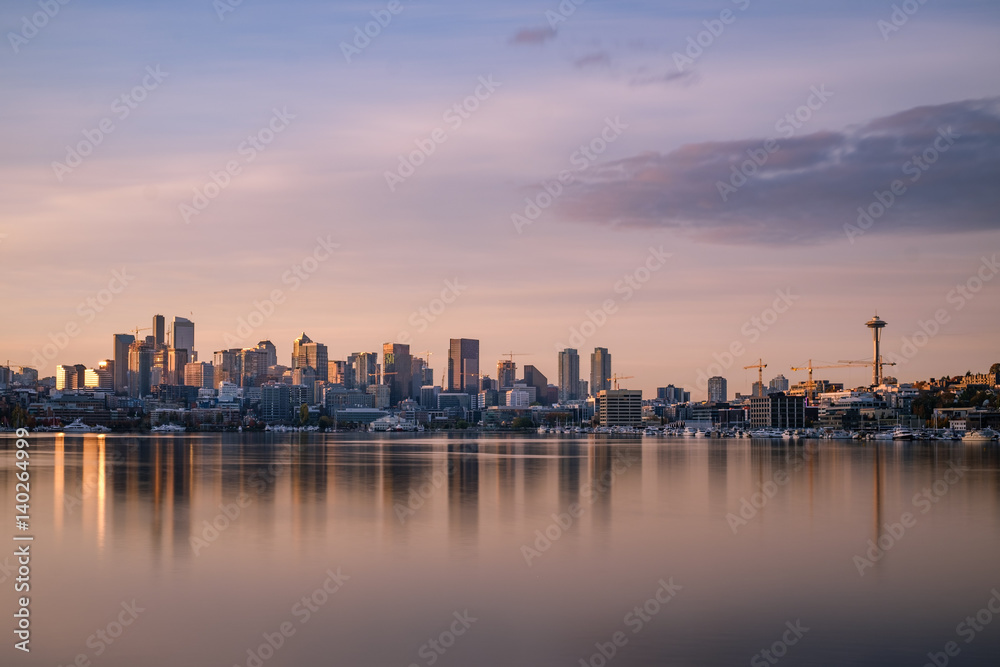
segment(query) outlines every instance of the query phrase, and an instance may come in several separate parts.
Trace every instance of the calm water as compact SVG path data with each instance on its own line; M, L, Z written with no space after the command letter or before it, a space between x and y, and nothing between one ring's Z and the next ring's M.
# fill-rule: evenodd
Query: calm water
M0 665L200 666L361 665L520 665L924 665L934 653L940 665L996 665L1000 660L1000 616L987 608L1000 584L1000 461L997 445L787 443L740 440L596 440L592 438L301 435L32 436L32 652L13 650L13 547L0 552L3 616L8 619ZM0 538L14 545L14 461L10 437L0 440Z

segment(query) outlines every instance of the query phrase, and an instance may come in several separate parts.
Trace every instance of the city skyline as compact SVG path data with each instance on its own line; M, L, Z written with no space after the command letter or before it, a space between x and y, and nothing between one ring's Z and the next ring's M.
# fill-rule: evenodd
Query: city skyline
M377 9L296 2L274 9L245 3L219 15L215 8L152 2L137 8L98 1L83 25L68 5L36 35L7 49L0 80L9 92L3 175L9 185L0 232L1 275L8 286L23 284L22 267L33 264L32 289L7 294L0 338L12 364L30 363L38 342L74 330L54 364L106 358L106 334L147 324L150 303L198 322L199 338L225 348L312 331L335 350L362 350L391 341L446 357L445 340L460 334L479 338L486 367L513 348L554 377L551 353L564 348L616 350L616 368L647 393L665 379L689 387L736 342L746 349L726 372L733 390L749 394L753 373L740 370L760 357L777 367L869 356L861 324L877 311L887 320L883 348L896 354L942 309L947 320L896 376L933 377L953 372L958 359L972 371L993 364L1000 313L995 309L998 236L995 185L1000 168L995 10L977 2L925 3L902 23L889 6L856 2L819 7L786 2L762 6L740 0L720 35L699 37L719 16L718 7L587 2L565 17L552 7L523 2L469 11L454 3L407 5L357 54L346 48ZM29 7L12 4L0 9L0 20L16 36ZM267 60L248 47L263 35L271 47ZM439 43L437 30L463 35L448 42L463 58ZM176 50L176 33L188 34L196 48ZM203 68L204 61L226 65L225 80ZM115 39L115 58L91 44ZM264 318L243 337L244 322ZM639 348L665 353L626 356ZM850 370L830 375L852 381ZM432 154L410 158L431 144Z

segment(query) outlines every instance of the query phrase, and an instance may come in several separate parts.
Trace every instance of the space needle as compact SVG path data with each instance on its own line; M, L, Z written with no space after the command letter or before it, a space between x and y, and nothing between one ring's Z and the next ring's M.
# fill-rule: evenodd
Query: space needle
M877 314L865 324L873 333L874 355L872 367L873 369L873 386L877 387L882 383L882 365L880 351L880 345L881 331L888 323L880 319Z

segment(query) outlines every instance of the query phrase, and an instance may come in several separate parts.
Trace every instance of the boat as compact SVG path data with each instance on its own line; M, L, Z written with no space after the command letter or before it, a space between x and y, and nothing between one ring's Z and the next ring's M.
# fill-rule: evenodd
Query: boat
M78 418L69 424L63 427L61 431L68 433L88 433L92 432L92 428L84 423L82 419Z
M989 428L984 428L986 429L969 431L962 437L962 441L967 443L986 442L990 442L998 438L998 433Z
M175 432L182 432L187 431L185 427L173 424L162 424L151 429L152 432L160 433Z
M903 427L897 427L891 431L892 439L895 440L914 440L914 435L910 430Z

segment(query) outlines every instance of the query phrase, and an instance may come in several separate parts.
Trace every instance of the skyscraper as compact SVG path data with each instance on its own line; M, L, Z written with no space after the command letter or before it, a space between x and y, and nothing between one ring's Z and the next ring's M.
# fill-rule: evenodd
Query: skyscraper
M377 383L378 379L378 355L374 352L366 352L364 353L353 353L348 359L349 366L348 371L348 375L351 379L351 383L346 387L364 390L371 384Z
M328 353L327 346L313 341L303 332L301 336L293 341L291 370L304 369L309 366L315 370L317 379L325 381L328 379Z
M124 393L128 385L129 359L129 353L130 347L135 341L135 337L131 334L114 334L113 339L114 380L114 389L116 393Z
M567 348L558 353L558 374L559 402L564 402L577 399L579 388L579 359L578 350L571 348Z
M156 347L163 346L165 343L165 320L164 315L153 315L152 328Z
M548 381L546 376L540 372L537 368L532 365L526 365L523 370L524 374L523 383L527 386L535 388L536 401L545 402L548 388Z
M500 360L497 364L497 383L499 389L508 389L514 386L516 377L516 364L511 360Z
M187 351L187 360L195 360L194 348L195 342L195 326L193 322L185 318L175 316L172 325L172 347L176 349L183 349Z
M135 341L130 345L127 365L129 396L133 398L144 398L150 394L151 388L153 353L153 346L144 342Z
M464 392L469 394L478 395L480 388L479 350L479 339L450 339L447 379L448 392Z
M257 349L263 351L265 355L265 362L268 367L277 365L277 353L275 345L269 340L263 340L256 345Z
M390 386L390 405L395 405L407 398L411 397L411 376L412 370L410 353L408 344L384 343L383 348L383 384Z
M590 395L597 396L601 390L611 389L611 356L607 348L600 347L596 347L591 355L590 385L589 389Z
M720 376L715 376L708 379L708 402L721 403L727 402L728 398L727 384L727 380Z

